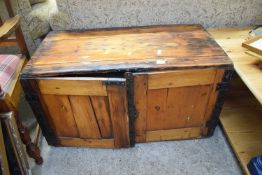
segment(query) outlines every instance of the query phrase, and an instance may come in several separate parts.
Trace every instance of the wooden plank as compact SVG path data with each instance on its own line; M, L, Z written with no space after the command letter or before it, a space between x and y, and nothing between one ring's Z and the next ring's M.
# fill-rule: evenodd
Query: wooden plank
M239 161L242 168L246 174L250 174L247 168L247 165L252 158L262 154L262 122L261 118L262 114L262 109L260 104L252 94L251 92L246 89L242 90L237 89L239 86L231 85L235 88L230 90L226 99L220 118L221 123L227 137Z
M146 140L147 142L160 141L176 140L185 139L196 138L200 138L201 136L201 128L199 127L195 127L193 128L189 128L177 129L165 130L151 131L147 131L146 134Z
M50 118L48 120L54 128L55 132L57 136L70 137L79 137L79 135L75 120L73 114L70 103L68 97L68 96L48 95L42 95L44 102L48 109Z
M16 16L14 17L9 19L4 22L2 26L0 26L0 40L6 39L7 38L15 31L17 27L20 23L21 18L20 16Z
M140 143L142 142L146 142L146 131L147 113L147 75L135 75L134 78L134 100L135 106L137 113L137 117L135 120L135 126L136 142Z
M90 96L90 97L92 104L93 108L97 121L97 122L99 126L102 138L111 138L112 136L112 129L110 116L109 111L108 100L106 97L96 96Z
M164 72L159 72L149 73L148 78L148 89L158 89L162 88L181 87L185 86L204 85L211 84L213 83L216 71L215 69L207 69L203 70L189 70Z
M91 139L97 139L101 138L101 136L99 128L97 121L91 102L90 98L87 96L69 96L69 98L74 117L78 130L80 137L80 138Z
M148 104L147 130L161 130L178 128L202 126L206 107L207 103L212 87L211 85L207 85L203 86L192 86L175 88L152 90L148 90Z
M199 127L203 125L204 121L204 117L205 111L212 87L211 85L206 85L204 86L194 86L174 88L170 88L168 91L167 98L167 104L166 113L164 117L163 119L162 117L162 129L169 129L189 127Z
M38 81L39 87L42 94L48 94L67 95L94 95L105 96L107 95L106 88L102 83L102 81L95 78L52 78L48 79L42 79Z
M87 139L73 138L59 137L59 141L62 146L77 147L85 147L102 148L114 148L114 139Z
M164 122L163 120L166 114L166 110L167 104L166 105L167 99L167 93L168 89L157 89L153 90L148 90L147 95L147 109L146 126L146 130L158 130L163 128L164 126Z
M127 111L127 110L126 87L122 86L112 85L108 85L107 88L109 102L110 114L112 122L113 133L114 137L114 143L116 148L121 147L127 147L130 145L129 134L129 121Z
M260 58L250 55L246 53L247 49L240 46L248 37L248 32L252 29L250 28L222 28L220 29L209 29L208 31L216 41L226 52L231 59L233 61L235 70L248 87L252 93L253 93L260 103L262 106L262 81L261 77L262 73L260 68L259 67L258 63L260 62Z

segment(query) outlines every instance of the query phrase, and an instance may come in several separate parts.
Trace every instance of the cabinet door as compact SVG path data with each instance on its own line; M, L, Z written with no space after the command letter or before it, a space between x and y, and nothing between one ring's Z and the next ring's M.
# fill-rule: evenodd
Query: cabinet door
M76 146L99 147L111 148L116 147L125 147L129 146L129 130L128 121L125 79L119 78L83 78L74 77L70 78L46 78L37 80L37 82L41 98L43 108L45 109L45 115L58 140L60 145L67 146Z
M216 85L222 78L224 71L222 70L208 69L202 70L190 70L174 71L158 72L140 73L134 74L134 101L137 112L137 117L135 121L136 142L144 142L181 139L195 138L200 137L205 126L206 122L209 118L214 105L217 93L216 92Z

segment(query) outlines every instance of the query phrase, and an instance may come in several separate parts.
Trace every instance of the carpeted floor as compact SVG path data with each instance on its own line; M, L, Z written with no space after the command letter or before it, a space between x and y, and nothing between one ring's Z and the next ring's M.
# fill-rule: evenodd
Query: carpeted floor
M213 137L206 139L180 141L160 142L141 144L137 144L134 148L122 149L96 149L86 148L52 147L48 146L44 138L41 144L42 155L44 159L44 163L40 166L34 165L31 159L32 174L35 175L183 175L240 175L242 172L220 128L218 126ZM26 114L27 118L24 118L24 123L29 126L32 125L32 114L23 98L19 108L21 113Z

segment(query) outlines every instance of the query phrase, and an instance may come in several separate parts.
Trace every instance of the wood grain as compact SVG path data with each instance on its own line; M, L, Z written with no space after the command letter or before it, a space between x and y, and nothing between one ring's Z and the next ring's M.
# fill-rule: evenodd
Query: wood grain
M93 109L95 113L98 124L100 129L101 135L104 138L111 138L112 136L112 126L109 112L108 99L105 97L95 96L91 96L90 98L92 103Z
M80 138L91 139L97 139L101 138L101 136L99 128L97 121L91 102L90 98L87 96L69 96L69 98L71 106L73 113L74 118L78 129Z
M126 88L124 87L113 85L109 85L111 86L107 86L108 96L109 102L110 114L112 122L112 126L113 130L115 147L117 148L122 147L127 147L130 145L129 136L129 122L128 118L127 109Z
M102 83L102 81L97 78L91 79L93 78L61 78L57 79L55 78L51 78L49 79L42 79L38 82L40 90L42 94L47 94L68 95L94 95L105 96L107 95L106 88Z
M146 134L146 140L147 142L160 141L177 140L185 139L196 138L200 138L201 136L201 129L200 127L196 127L194 128L187 128L177 129L165 130L151 131L147 131Z
M234 64L234 68L238 74L258 100L262 105L262 87L261 70L259 67L259 63L261 62L260 58L255 57L246 53L247 49L240 46L247 39L248 35L248 32L252 29L250 28L222 28L220 29L209 29L208 31L211 35L216 41L226 52Z
M207 85L205 86L198 86L194 87L194 86L189 87L177 88L170 88L166 99L167 103L166 113L164 118L161 120L162 124L162 129L182 128L187 127L201 127L204 122L204 116L210 94L212 87L213 86Z
M142 142L146 142L146 131L147 113L147 90L148 86L147 81L147 75L138 75L134 74L134 90L135 88L134 95L134 100L135 106L137 113L137 117L135 120L135 128L136 138L136 142L140 143Z
M70 137L78 137L79 133L77 127L73 114L69 100L68 96L48 95L42 95L45 105L46 105L49 112L50 118L48 119L52 124L53 128L55 131L57 136Z
M17 26L19 26L21 18L20 16L16 16L14 17L9 19L4 22L2 26L0 26L0 40L6 39L7 38L16 30Z
M148 90L148 104L147 108L148 112L147 123L147 130L159 130L179 128L199 126L199 127L203 124L203 120L207 103L212 87L213 86L207 85L205 86L194 86L174 88L153 90Z
M73 73L105 72L116 70L136 70L140 68L146 70L152 70L177 69L197 67L226 66L231 64L226 54L218 46L201 26L197 25L167 25L165 26L157 26L134 28L112 29L102 29L94 31L64 32L50 32L35 53L31 61L24 71L26 73L36 75L45 75L56 74Z
M239 93L237 89L232 89L228 95L223 108L220 118L221 123L227 137L239 161L242 168L246 174L249 174L249 171L246 166L253 157L261 155L262 151L262 146L261 148L262 140L261 136L262 132L262 119L261 121L262 111L261 106L259 102L255 98L248 90L244 91L239 91Z
M158 89L163 88L180 87L187 86L204 85L211 84L213 83L216 71L215 69L208 69L204 70L197 70L179 71L161 72L149 73L148 78L148 89Z
M147 130L155 130L162 129L164 126L164 124L162 124L166 122L163 121L166 115L167 102L166 98L168 93L168 89L154 89L156 90L151 90L147 92L147 109L146 126Z
M73 138L59 137L59 141L62 146L77 147L86 147L103 148L114 148L114 139L87 139Z

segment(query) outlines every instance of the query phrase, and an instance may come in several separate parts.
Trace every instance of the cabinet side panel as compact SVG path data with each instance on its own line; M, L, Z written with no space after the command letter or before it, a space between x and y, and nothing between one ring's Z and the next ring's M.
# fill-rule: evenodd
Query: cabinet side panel
M37 120L41 128L42 132L46 139L49 145L57 146L59 143L59 141L55 132L53 128L54 128L50 122L49 118L50 118L48 110L46 105L44 104L43 99L39 90L37 81L33 79L28 78L25 76L21 75L20 80L24 90L25 96L32 109Z
M127 110L126 88L125 86L113 85L108 85L107 88L107 92L109 101L110 115L112 120L112 124L114 139L115 147L127 147L130 145L129 134L129 122Z
M219 91L217 91L217 84L222 81L225 71L226 70L220 69L218 70L217 70L215 78L213 85L212 90L208 103L207 108L205 113L205 117L204 120L207 121L210 119L213 109L214 109L217 98Z

